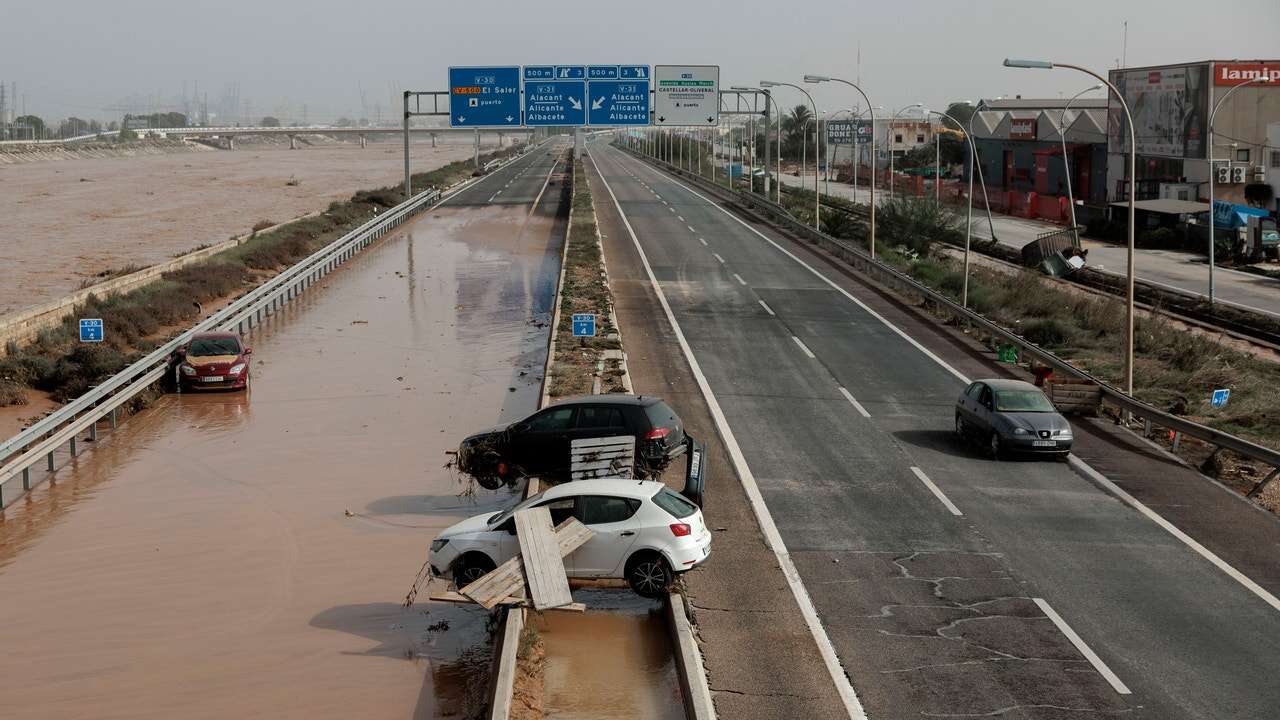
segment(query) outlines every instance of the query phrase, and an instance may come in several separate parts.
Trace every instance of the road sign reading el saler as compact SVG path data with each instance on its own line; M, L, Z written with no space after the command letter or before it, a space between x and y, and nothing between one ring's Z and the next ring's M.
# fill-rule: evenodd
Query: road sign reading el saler
M455 127L518 127L522 125L521 111L520 70L518 66L496 67L449 67L450 103L450 126Z

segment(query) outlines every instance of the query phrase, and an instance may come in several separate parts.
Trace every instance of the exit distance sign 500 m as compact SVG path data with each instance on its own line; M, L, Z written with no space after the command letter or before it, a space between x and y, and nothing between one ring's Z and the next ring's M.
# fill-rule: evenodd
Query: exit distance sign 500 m
M714 126L718 124L719 102L719 66L681 66L659 65L654 67L654 121L656 125L673 126Z

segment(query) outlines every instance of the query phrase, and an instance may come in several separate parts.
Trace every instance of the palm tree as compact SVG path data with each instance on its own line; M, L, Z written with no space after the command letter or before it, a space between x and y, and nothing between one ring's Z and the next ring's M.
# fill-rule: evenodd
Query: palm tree
M792 109L790 113L783 116L783 130L785 135L783 143L783 154L793 159L800 159L802 144L807 126L812 120L812 113L808 105L798 104Z

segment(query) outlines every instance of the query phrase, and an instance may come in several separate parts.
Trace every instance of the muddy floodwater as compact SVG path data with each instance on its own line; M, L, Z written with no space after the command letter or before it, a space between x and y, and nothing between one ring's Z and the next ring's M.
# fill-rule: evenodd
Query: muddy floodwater
M446 453L466 433L536 408L560 249L551 218L527 218L527 206L449 209L445 206L367 251L247 338L254 350L252 393L170 395L99 440L33 493L7 509L0 524L0 718L427 718L457 716L467 692L485 692L488 612L421 600L408 610L402 602L436 531L465 517L511 504L506 492L460 497L463 486L444 468Z
M403 148L398 141L385 140L360 148L357 142L287 149L289 145L241 143L238 149L121 158L115 157L50 161L0 166L0 185L10 190L0 194L0 218L5 218L6 240L0 242L0 315L63 297L101 271L156 264L201 245L216 243L249 231L259 220L282 222L303 214L324 210L331 201L348 199L355 191L386 186L403 181ZM434 149L426 138L416 139L411 147L415 173L472 157L471 137L441 138ZM495 139L486 138L485 151L496 148Z
M661 603L641 599L626 590L578 590L574 599L587 605L587 613L546 612L529 616L545 642L544 691L544 717L557 720L682 720L684 714L673 650Z

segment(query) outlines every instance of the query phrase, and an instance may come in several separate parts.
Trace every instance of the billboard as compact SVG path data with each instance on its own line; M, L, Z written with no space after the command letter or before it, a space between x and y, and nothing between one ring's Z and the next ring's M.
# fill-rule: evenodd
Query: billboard
M1256 63L1224 62L1215 62L1214 81L1215 86L1234 86L1264 77L1273 83L1280 82L1280 62Z
M825 122L827 142L832 145L852 145L856 139L857 144L867 144L871 141L872 129L870 121L862 120L844 120L836 121Z
M1138 154L1181 159L1204 159L1206 154L1209 72L1208 64L1198 64L1139 69L1111 70L1109 76L1127 102L1133 116ZM1123 110L1119 102L1111 100L1108 111L1109 153L1125 153L1129 152L1128 131Z
M1017 140L1035 140L1037 137L1037 118L1011 118L1009 135L1010 139Z

